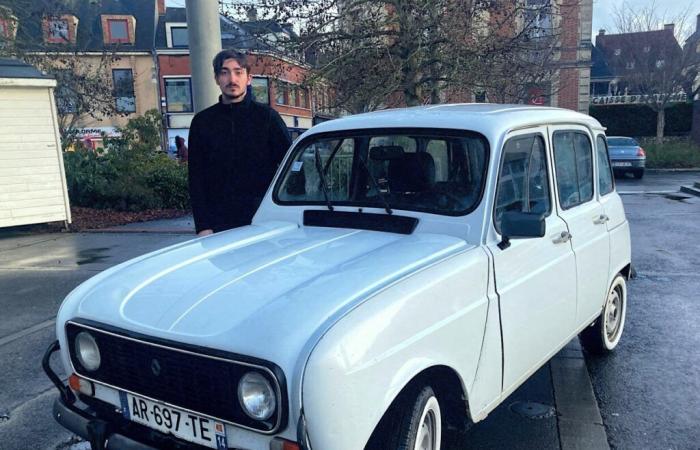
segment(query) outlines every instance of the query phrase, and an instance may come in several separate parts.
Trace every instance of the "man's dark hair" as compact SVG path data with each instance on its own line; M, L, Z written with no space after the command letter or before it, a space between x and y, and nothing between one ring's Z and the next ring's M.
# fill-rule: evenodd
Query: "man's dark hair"
M250 67L247 60L247 56L243 53L233 50L222 50L217 54L213 60L213 66L215 77L219 74L225 61L229 59L233 59L237 61L240 66L245 69L247 73L250 73Z

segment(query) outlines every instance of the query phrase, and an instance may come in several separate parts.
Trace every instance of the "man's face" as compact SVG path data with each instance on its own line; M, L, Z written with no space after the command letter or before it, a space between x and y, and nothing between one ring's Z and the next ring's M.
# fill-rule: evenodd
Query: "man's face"
M215 78L221 90L223 96L227 97L231 101L235 102L240 101L244 98L247 86L251 83L252 77L245 69L241 67L235 59L226 59L223 64L221 69Z

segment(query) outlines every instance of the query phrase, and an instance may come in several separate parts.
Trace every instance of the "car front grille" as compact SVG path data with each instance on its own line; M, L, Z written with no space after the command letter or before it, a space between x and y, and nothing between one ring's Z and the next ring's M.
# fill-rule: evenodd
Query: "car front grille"
M111 328L107 330L91 325L68 322L66 328L71 358L75 371L83 377L134 393L235 424L265 432L272 432L281 426L282 417L280 413L284 404L283 381L278 380L278 369L224 357L221 352L208 351L202 354L202 349L185 347L177 343L158 341ZM262 422L251 419L243 411L237 397L237 387L242 376L249 371L255 371L266 377L272 386L278 387L278 414L274 414L269 421ZM95 338L101 353L101 365L96 371L91 372L82 367L75 355L75 336L81 331L87 331Z

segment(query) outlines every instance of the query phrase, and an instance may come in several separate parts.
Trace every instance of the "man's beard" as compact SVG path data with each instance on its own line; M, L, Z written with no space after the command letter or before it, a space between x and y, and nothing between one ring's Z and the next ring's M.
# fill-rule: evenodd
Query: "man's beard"
M222 92L223 96L227 98L229 100L238 100L242 98L246 93L246 89L242 89L240 94L236 95L231 95L224 92ZM234 87L232 86L226 86L229 87Z

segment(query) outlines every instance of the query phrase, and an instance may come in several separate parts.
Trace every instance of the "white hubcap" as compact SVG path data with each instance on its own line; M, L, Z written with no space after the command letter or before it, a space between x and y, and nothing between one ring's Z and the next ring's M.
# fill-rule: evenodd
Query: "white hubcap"
M622 319L622 298L617 286L609 293L606 307L605 316L605 332L609 341L615 341L619 332Z
M426 404L423 410L419 427L417 433L414 450L440 450L441 428L441 415L438 402L435 397L431 397Z

